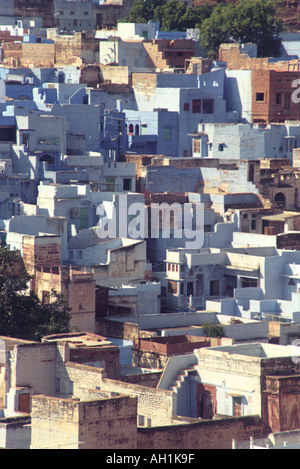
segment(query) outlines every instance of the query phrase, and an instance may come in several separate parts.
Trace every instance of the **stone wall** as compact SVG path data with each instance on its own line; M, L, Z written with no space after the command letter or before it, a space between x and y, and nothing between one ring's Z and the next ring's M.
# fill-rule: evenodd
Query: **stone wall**
M32 389L33 394L45 393L54 395L56 383L56 344L43 344L37 343L35 344L24 344L16 346L11 366L12 370L11 384L14 388L30 386Z
M13 0L14 6L14 15L17 17L27 18L40 17L42 18L42 23L43 27L48 28L54 26L54 0L30 0L30 2L27 0Z
M233 70L242 70L240 69L249 70L267 70L290 71L299 71L299 60L294 60L286 61L284 60L276 62L277 61L269 61L269 58L252 58L248 56L248 54L241 52L240 44L233 44L228 43L224 44L221 44L219 50L219 60L227 63L227 68Z
M105 391L116 392L138 398L138 415L143 416L153 425L165 425L171 422L174 413L176 397L172 391L151 388L144 386L112 380L104 378L101 384L101 391Z
M101 82L110 81L115 84L130 84L129 74L129 70L127 66L110 66L100 65L100 72Z
M27 272L32 275L38 270L43 269L44 272L50 272L53 267L58 268L61 264L60 237L55 237L43 236L39 237L33 236L23 236L23 242L22 255Z
M107 377L113 379L119 379L120 375L119 368L119 348L115 346L111 346L107 346L95 347L73 348L70 349L70 361L83 364L90 363L97 363L105 369Z
M34 67L38 68L47 67L53 67L55 63L55 44L49 44L33 43L35 44L27 43L22 43L22 52L21 67Z
M55 48L54 44L30 43L7 43L2 43L3 55L3 64L8 66L21 67L53 67L55 62Z
M135 398L120 397L90 401L80 401L72 399L62 399L45 396L37 396L33 397L31 418L32 426L32 434L31 449L120 449L136 449L137 434L136 423L136 415L137 403Z
M120 380L121 381L129 383L134 384L145 386L152 388L156 388L158 384L162 374L162 372L154 372L148 373L149 372L146 373L130 375L126 375L121 377Z
M260 419L254 416L252 417L226 418L227 419L201 421L198 423L185 424L170 427L150 428L138 428L138 449L172 449L176 450L195 449L232 449L232 439L242 440L254 435L260 436L263 435L263 428Z
M99 46L99 41L95 37L94 33L76 33L73 35L66 35L56 36L54 40L55 44L55 52L56 64L62 65L83 64L92 64L98 60Z

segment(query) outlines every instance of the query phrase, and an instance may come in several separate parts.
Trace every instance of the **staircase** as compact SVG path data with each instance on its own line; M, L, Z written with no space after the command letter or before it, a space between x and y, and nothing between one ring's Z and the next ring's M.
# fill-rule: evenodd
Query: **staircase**
M196 373L196 365L191 365L188 367L180 370L173 381L169 389L177 394L186 378L187 378L189 374L194 373Z

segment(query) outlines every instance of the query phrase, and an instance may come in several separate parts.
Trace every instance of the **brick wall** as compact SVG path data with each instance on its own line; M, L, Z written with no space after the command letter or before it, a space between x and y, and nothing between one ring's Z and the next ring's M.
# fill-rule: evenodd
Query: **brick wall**
M31 276L38 270L43 269L44 272L50 272L54 266L57 268L61 265L60 237L44 237L24 236L23 239L22 255L26 269Z
M183 424L178 426L154 428L138 428L138 449L172 449L176 450L195 449L232 449L232 439L243 440L251 436L263 436L263 428L259 417L240 417L238 418L229 418L217 420L208 420L186 425Z
M294 71L299 71L299 61L297 60L286 61L270 62L268 58L251 58L240 50L240 44L221 44L219 50L219 60L227 63L227 68L233 70L263 70Z
M300 78L300 72L282 72L271 70L265 70L254 70L252 73L252 120L258 122L283 122L286 120L298 120L300 116L298 104L293 103L292 98L292 93L296 90L292 86L293 81Z
M85 272L75 273L71 272L71 276L66 276L62 284L62 292L67 301L68 305L71 309L71 315L70 326L82 331L93 332L95 331L95 313L96 307L95 286L95 282L91 273L83 273Z

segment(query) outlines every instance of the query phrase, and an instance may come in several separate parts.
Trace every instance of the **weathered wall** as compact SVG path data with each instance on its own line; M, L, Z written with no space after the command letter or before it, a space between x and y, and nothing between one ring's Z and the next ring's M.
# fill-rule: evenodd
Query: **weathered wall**
M259 436L263 434L263 431L260 419L256 417L242 417L218 420L202 421L198 423L192 423L188 425L181 425L164 428L138 428L138 449L172 449L176 450L197 449L232 449L232 439L242 440L251 435L255 435Z
M55 44L44 44L38 43L34 44L28 43L22 43L22 58L21 63L22 67L53 67L55 62Z
M264 70L295 71L299 70L299 60L284 61L286 60L275 62L277 61L269 61L269 58L263 58L249 57L248 54L242 52L239 44L221 44L219 51L219 60L222 61L227 62L227 68L233 70L238 70L242 69L247 70Z
M53 27L54 23L54 0L40 1L42 0L30 0L30 7L28 7L28 0L14 0L14 15L18 17L28 18L37 17L42 17L42 23L43 27L47 28L49 27Z
M162 373L160 372L155 371L155 372L146 373L131 375L126 375L121 377L120 380L121 381L133 384L135 384L152 388L156 388L159 382Z
M92 64L99 61L99 41L95 39L94 33L76 33L73 35L68 35L56 36L54 40L55 44L55 53L56 63L60 65L85 64Z
M101 384L101 391L119 392L125 395L133 396L138 398L138 415L143 416L151 421L151 425L164 425L171 421L174 413L176 397L173 392L144 386L107 379L104 378Z
M135 398L121 397L110 399L102 399L85 402L81 402L71 399L61 399L44 396L34 396L33 401L31 418L32 422L32 438L31 449L136 449L137 432L136 425L136 413L137 403Z
M83 364L91 364L96 363L104 368L108 378L115 379L119 379L120 375L119 366L119 350L116 346L107 346L97 347L71 348L70 351L70 361Z
M32 387L33 394L43 393L50 394L55 394L56 362L56 344L38 344L24 344L16 346L15 351L15 356L11 366L12 372L11 385L15 388L17 387L28 386Z
M55 62L55 48L54 44L30 43L3 43L2 46L4 56L3 59L3 65L22 67L53 67Z
M61 260L60 237L55 237L43 236L39 237L31 236L23 236L23 242L22 255L26 269L31 276L37 271L43 269L44 272L50 272L54 266L57 268L61 265Z
M104 82L110 79L111 83L125 84L129 84L129 71L127 66L110 66L100 65L100 72L101 82Z

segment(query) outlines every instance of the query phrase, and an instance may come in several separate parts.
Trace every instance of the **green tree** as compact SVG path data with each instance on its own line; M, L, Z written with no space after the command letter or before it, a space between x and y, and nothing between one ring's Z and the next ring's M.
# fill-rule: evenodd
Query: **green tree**
M270 0L239 0L237 4L224 4L218 5L214 8L210 17L203 21L200 28L201 44L204 49L208 50L211 57L216 58L220 44L224 42L239 42L244 43L251 42L257 44L258 54L260 57L277 55L280 43L279 34L282 30L282 22L276 18L276 9Z
M159 22L161 31L182 31L185 27L186 18L187 12L187 7L183 3L178 0L170 0L163 5L155 8L154 15L154 19Z
M203 20L209 17L213 9L212 5L205 5L189 7L179 0L135 0L128 16L122 19L122 22L127 22L146 23L149 21L154 21L159 22L161 31L183 31L189 28L194 28L199 27Z
M206 337L218 338L219 337L224 337L225 335L224 329L222 325L216 324L204 323L206 324L203 324L204 333Z
M42 304L38 297L32 292L28 292L27 286L31 278L25 270L21 257L18 251L10 251L6 248L0 247L0 335L3 335L22 339L39 341L45 335L63 332L69 332L69 309L66 304L62 295L52 291L52 297L53 301L49 304Z
M149 21L156 21L154 19L155 15L155 11L157 7L161 7L165 4L167 0L135 0L131 9L128 16L122 19L122 22L145 23Z

